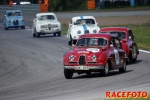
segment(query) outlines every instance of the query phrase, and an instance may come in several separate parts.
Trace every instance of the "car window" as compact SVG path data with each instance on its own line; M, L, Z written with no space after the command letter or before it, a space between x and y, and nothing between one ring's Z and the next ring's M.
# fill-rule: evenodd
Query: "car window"
M10 16L8 17L13 16L21 16L21 12L7 12L7 16Z
M38 16L38 20L55 20L55 17L52 15L40 15L42 16Z
M80 25L85 24L90 25L95 24L95 23L94 19L79 19L75 21L74 24L75 25Z
M77 46L106 46L107 44L107 40L103 38L82 38L77 41Z
M126 33L124 32L110 32L110 34L114 34L113 35L118 37L120 39L125 39L126 37Z
M121 48L121 46L119 41L116 37L114 40L115 40L115 47L117 48Z

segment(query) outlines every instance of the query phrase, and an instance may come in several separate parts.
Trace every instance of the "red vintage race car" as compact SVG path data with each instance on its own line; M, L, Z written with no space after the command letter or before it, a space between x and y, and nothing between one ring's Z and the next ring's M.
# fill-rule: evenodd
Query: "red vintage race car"
M123 50L125 51L129 59L128 58L127 63L130 61L131 61L135 62L137 59L137 55L139 54L139 50L138 49L137 44L134 40L134 36L132 32L129 28L123 27L106 27L104 28L100 28L102 29L98 32L101 33L107 33L112 34L118 37L119 38L122 45Z
M110 70L119 69L120 72L125 72L126 70L126 61L128 58L126 54L122 48L121 44L119 40L120 39L115 36L110 34L84 34L79 37L76 44L73 48L73 49L65 53L63 61L64 69L64 74L65 78L69 79L72 78L74 72L75 73L81 74L84 73L89 74L92 72L99 72L104 76L108 75L108 74Z

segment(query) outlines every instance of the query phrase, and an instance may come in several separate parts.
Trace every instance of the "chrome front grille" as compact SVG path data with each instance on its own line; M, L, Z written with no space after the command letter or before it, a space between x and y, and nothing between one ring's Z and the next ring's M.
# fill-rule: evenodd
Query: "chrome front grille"
M18 20L14 20L13 23L14 25L18 25L19 23L19 21Z
M79 65L85 65L86 64L86 60L85 56L80 56L79 61Z

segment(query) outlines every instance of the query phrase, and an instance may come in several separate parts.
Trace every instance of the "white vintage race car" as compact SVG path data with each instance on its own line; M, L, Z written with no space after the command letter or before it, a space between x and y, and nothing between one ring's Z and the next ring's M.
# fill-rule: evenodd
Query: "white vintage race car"
M88 33L98 33L100 29L100 26L99 28L97 21L96 23L96 19L92 16L76 16L78 17L73 17L70 22L69 24L69 28L67 33L68 43L70 45L75 44L77 39L80 37L78 36Z
M57 19L56 15L53 13L39 13L35 15L37 16L33 19L32 31L33 37L40 37L40 35L51 34L55 35L53 36L59 35L57 36L61 36L61 24Z

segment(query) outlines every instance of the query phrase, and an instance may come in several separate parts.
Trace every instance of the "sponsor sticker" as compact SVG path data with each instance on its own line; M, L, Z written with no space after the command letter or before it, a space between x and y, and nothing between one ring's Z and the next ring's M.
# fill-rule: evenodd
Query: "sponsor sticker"
M88 48L85 50L89 51L94 52L99 52L99 49L95 48Z

